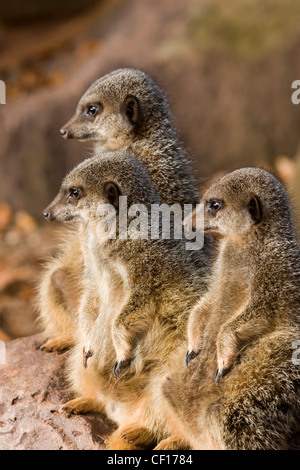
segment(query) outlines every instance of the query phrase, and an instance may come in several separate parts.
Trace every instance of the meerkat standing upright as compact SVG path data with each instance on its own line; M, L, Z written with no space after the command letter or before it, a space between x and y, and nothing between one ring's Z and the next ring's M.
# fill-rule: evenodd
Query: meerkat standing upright
M186 250L185 239L177 239L173 236L175 227L171 224L169 238L152 238L152 204L160 203L160 198L144 165L134 157L123 152L110 152L84 161L64 179L59 194L43 214L49 220L56 219L63 222L79 221L78 237L81 243L84 261L82 302L80 306L76 345L70 353L67 368L72 388L78 397L65 404L67 408L75 411L102 410L120 426L112 436L109 445L109 449L134 449L154 446L158 441L169 436L169 426L162 412L160 385L165 373L170 367L179 347L185 340L188 315L193 305L206 288L206 275L205 257L199 256L199 252ZM144 223L138 233L131 231L136 211L143 212ZM124 215L121 211L121 196L127 198L127 222L124 227ZM106 210L109 214L112 230L106 230L108 220L104 216ZM177 445L184 444L178 440Z
M61 129L62 136L67 139L73 138L94 143L94 152L113 150L128 151L141 161L149 172L162 203L170 204L195 204L199 202L199 196L189 160L177 137L168 103L160 88L147 74L138 70L125 68L114 71L94 82L79 101L74 117ZM76 319L73 314L79 304L81 291L80 276L82 269L82 262L76 229L65 240L59 256L49 261L40 286L38 299L40 316L46 336L51 338L42 347L47 350L64 348L72 344ZM210 250L206 242L207 249L203 248L208 258Z
M222 178L205 193L202 200L205 207L205 230L216 234L220 239L220 250L213 271L211 284L207 292L192 311L188 323L188 351L186 356L187 370L182 361L172 368L174 372L164 384L164 392L169 404L168 410L176 429L196 449L210 448L227 449L287 449L292 435L300 430L300 367L292 361L293 343L300 339L300 250L292 220L291 209L285 189L275 177L265 170L248 168L234 171Z

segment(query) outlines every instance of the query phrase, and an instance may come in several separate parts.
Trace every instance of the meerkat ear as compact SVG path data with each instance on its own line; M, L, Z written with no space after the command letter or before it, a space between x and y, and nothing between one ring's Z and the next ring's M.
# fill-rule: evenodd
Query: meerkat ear
M125 99L122 106L124 114L132 125L136 126L141 124L142 118L142 114L140 105L138 99L134 96L130 95L125 98Z
M257 224L262 220L263 213L262 208L261 202L257 196L253 196L250 200L247 207L248 207L248 210L254 222Z
M107 183L105 183L104 188L107 198L108 203L112 205L117 209L118 209L119 205L119 197L121 194L121 192L119 188L115 183L111 182Z

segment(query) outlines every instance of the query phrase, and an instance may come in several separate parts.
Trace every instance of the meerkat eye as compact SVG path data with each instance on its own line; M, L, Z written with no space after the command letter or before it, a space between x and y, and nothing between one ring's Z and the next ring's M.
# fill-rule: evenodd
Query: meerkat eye
M82 197L83 193L83 190L80 188L72 187L71 189L70 187L69 193L67 197L67 199L68 201L73 200L78 200Z
M86 110L86 115L90 117L95 117L99 112L101 108L101 106L98 102L98 104L92 104L88 105L88 106Z
M210 213L214 214L218 212L224 205L224 202L221 200L210 200L207 205L207 209Z

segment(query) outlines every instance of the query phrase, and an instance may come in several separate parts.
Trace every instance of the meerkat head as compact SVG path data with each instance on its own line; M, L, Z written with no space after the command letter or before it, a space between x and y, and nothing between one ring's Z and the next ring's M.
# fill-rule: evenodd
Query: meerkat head
M282 233L282 230L286 230L291 228L292 221L290 206L286 192L281 182L270 173L264 170L256 168L245 168L231 172L212 185L205 193L202 200L204 207L204 230L208 232L215 233L225 237L230 235L239 236L245 235L254 229L257 233L262 232L266 234L275 233Z
M100 211L101 205L111 205L118 213L120 196L126 196L126 202L128 207L134 204L143 204L148 208L152 203L159 202L159 198L156 194L152 181L148 173L140 162L131 155L121 152L108 152L98 156L87 159L70 172L63 180L59 193L46 209L43 212L44 217L49 221L56 220L64 222L79 220L87 222L97 221Z
M115 150L120 149L132 142L145 137L149 137L149 133L155 128L160 128L170 123L172 119L167 100L158 85L144 72L134 69L125 68L116 70L95 81L84 94L78 103L75 114L62 128L60 132L65 139L73 138L83 141L93 141L97 143L97 149L104 150Z

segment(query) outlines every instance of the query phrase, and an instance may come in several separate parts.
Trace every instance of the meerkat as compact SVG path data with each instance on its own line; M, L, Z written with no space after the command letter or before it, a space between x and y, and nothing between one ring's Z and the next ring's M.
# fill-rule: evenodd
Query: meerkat
M84 260L83 291L79 312L79 323L75 348L71 350L67 365L67 369L72 390L78 396L65 405L66 409L78 412L93 410L105 412L109 418L119 425L108 442L108 449L127 449L150 448L169 436L169 426L161 411L161 399L160 382L186 336L186 326L190 310L206 287L206 253L186 250L184 239L141 238L134 236L123 237L119 213L120 196L127 197L127 205L143 204L147 211L147 224L151 222L150 213L152 204L160 203L160 199L150 174L142 163L133 156L122 152L110 152L84 161L64 179L59 194L43 213L46 219L64 222L79 221L79 237ZM103 204L109 204L116 216L115 222L116 236L109 237L105 228L106 221L100 210ZM128 211L128 224L133 219ZM177 446L184 445L182 441L178 441Z
M93 83L79 101L75 114L61 130L62 136L67 139L75 138L81 141L88 141L93 144L95 153L116 150L128 151L142 162L150 174L156 190L160 197L161 202L171 205L175 203L196 205L200 200L190 162L178 139L173 122L173 118L166 97L156 82L145 73L134 69L125 68L113 71ZM50 338L41 348L49 351L63 349L73 344L76 321L74 314L80 302L80 277L82 258L79 247L77 230L73 229L66 237L58 256L48 262L40 285L38 297L39 316L46 337ZM211 253L212 240L206 239L207 253Z
M170 420L174 423L174 439L185 438L194 449L288 449L291 436L300 429L300 367L292 360L293 346L300 338L299 318L300 308L300 252L287 193L280 181L267 171L260 169L247 168L234 171L213 184L203 196L203 203L205 208L204 229L219 238L219 249L208 290L191 312L188 323L188 348L185 367L182 360L172 367L173 372L164 383L163 388Z

